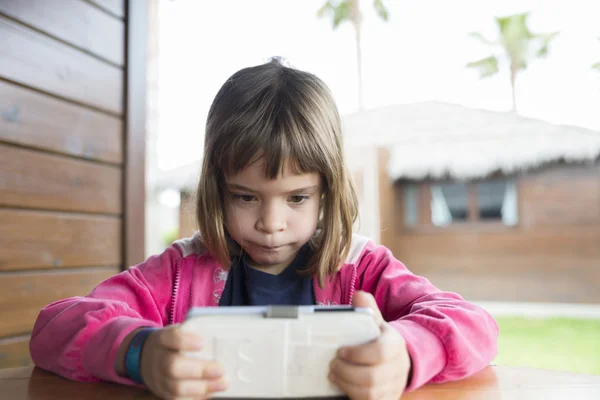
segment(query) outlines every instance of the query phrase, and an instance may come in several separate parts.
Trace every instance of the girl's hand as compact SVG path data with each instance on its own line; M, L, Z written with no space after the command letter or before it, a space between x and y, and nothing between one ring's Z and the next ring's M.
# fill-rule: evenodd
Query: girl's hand
M202 349L202 341L201 337L182 331L178 325L174 325L152 332L148 337L142 351L141 360L141 376L146 386L155 394L164 399L203 398L209 398L214 392L223 391L228 387L224 375L223 367L218 362L200 360L185 354L186 351L198 351Z
M381 336L368 343L356 346L351 346L339 349L337 358L332 361L329 379L353 400L388 399L399 400L406 386L411 367L411 361L403 337L392 327L385 322L372 295L365 292L357 292L354 297L353 302L354 307L368 307L372 309L377 320L381 327Z

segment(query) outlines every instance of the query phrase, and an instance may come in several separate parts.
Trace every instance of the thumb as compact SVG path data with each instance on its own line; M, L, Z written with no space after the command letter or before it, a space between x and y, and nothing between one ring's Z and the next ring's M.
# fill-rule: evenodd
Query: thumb
M352 305L357 308L368 308L372 310L375 319L378 325L382 325L385 321L379 309L375 299L372 294L364 291L357 291L354 295L352 301Z

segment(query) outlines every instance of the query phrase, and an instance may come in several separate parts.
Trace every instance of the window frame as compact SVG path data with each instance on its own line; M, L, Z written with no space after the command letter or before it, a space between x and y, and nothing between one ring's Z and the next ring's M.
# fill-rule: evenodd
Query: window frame
M400 231L404 233L448 233L482 231L491 232L512 230L519 229L521 222L521 198L520 181L515 177L503 176L465 182L451 180L443 181L428 181L424 182L406 181L397 182L395 193L400 197L400 201L396 201L397 212ZM489 220L479 218L477 184L500 180L509 183L514 183L516 190L517 214L517 222L513 225L505 225L501 219ZM465 221L454 221L446 226L438 226L433 224L431 220L431 186L441 183L466 183L468 192L467 217ZM405 210L404 199L404 189L408 184L417 187L417 222L414 226L405 224L404 215Z

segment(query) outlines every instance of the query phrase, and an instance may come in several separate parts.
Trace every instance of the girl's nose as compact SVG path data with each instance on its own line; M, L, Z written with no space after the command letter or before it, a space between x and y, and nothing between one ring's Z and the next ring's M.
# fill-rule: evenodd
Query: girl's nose
M260 217L257 223L257 228L258 230L267 234L272 234L281 231L285 230L286 224L284 213L277 205L273 204L264 206Z

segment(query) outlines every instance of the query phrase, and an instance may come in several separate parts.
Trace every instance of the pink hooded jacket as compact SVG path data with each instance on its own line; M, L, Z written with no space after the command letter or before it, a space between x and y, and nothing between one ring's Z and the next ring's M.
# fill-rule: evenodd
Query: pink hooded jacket
M118 376L113 366L117 350L125 336L135 329L144 326L161 327L182 322L188 309L194 306L217 306L227 278L227 272L203 247L199 237L195 236L175 243L160 255L152 256L148 260L102 282L87 297L75 297L54 302L41 311L35 324L30 343L31 356L36 365L70 379L84 381L104 380L133 385L131 380ZM440 291L425 278L414 275L383 246L377 246L364 237L354 235L349 256L344 265L322 290L314 279L314 295L319 305L351 304L355 290L363 290L373 294L384 318L404 337L412 360L412 379L406 391L411 391L429 382L438 383L464 378L481 370L491 362L497 351L498 326L492 317L481 308L466 301L457 294Z

